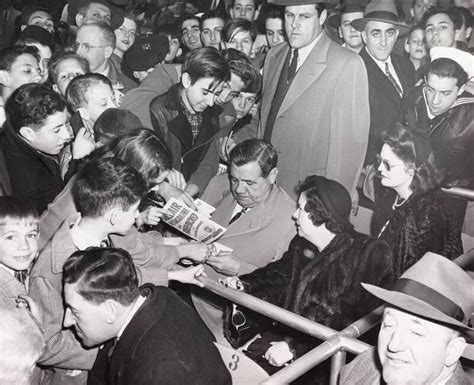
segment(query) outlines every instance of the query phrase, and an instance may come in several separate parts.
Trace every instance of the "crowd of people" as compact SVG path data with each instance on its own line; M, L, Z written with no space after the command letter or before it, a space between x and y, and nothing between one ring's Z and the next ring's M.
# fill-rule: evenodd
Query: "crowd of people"
M317 346L321 342L230 302L203 288L202 275L339 331L385 302L385 307L377 346L355 358L341 373L340 384L470 384L459 360L474 336L469 320L474 310L474 280L452 261L463 253L462 232L474 232L467 200L444 193L447 187L474 189L474 66L473 7L470 1L414 0L407 5L397 0L87 0L51 1L13 0L0 4L0 345L0 383L17 385L122 384L231 384L236 375L221 353L232 346L239 360L252 362L271 375ZM165 204L173 198L198 211L198 198L214 208L211 219L227 230L214 244L193 241L165 223ZM294 381L298 384L329 384L330 366L328 360ZM364 232L355 230L353 221L360 207L374 213Z

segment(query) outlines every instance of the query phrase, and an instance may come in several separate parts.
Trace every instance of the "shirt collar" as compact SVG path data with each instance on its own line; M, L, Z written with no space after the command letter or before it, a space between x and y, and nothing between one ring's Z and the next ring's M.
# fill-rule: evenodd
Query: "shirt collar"
M13 276L14 276L14 270L2 264L0 264L0 268L4 269L6 271Z
M178 92L178 99L183 112L188 119L188 117L197 116L201 116L199 115L203 113L196 113L196 112L189 109L184 100L181 94L181 92Z
M366 46L365 49L369 56L374 60L377 65L382 71L384 74L385 72L385 63L388 63L391 70L393 67L391 59L391 55L390 54L386 61L381 61L377 59L371 54L367 48Z
M78 225L81 220L80 214L77 219L70 229L70 234L74 244L79 250L84 250L90 247L100 247L100 244L103 239L98 239L93 237L81 230Z
M117 336L117 340L119 340L125 329L131 321L133 317L143 304L145 302L146 298L145 296L139 295L139 296L132 309L124 322L124 323Z
M428 118L431 120L435 118L435 114L434 116L430 111L430 109L426 99L425 90L425 86L423 86L422 93L423 93L423 97Z
M298 48L298 68L303 64L315 46L322 37L323 33L322 31L309 45L301 48ZM290 47L291 50L295 49Z

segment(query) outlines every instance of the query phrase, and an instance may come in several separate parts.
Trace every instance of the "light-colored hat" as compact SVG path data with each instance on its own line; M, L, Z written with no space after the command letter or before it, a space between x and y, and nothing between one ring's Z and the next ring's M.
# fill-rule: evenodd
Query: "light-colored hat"
M400 32L404 33L408 31L409 27L405 24L399 21L399 18L396 6L394 0L373 0L367 4L364 14L364 18L353 20L351 24L353 27L359 31L362 31L367 23L367 22L372 21L376 21L388 23L395 25L400 31Z
M452 47L433 47L430 51L430 56L432 61L433 61L439 58L447 58L452 60L459 64L464 70L468 74L468 78L471 79L474 75L474 59L473 55L468 52Z
M384 289L373 285L362 283L363 287L372 294L385 302L398 308L440 324L452 327L461 331L469 342L474 342L474 330L469 323L474 309L474 280L461 268L447 258L434 253L428 252L415 264L406 271L397 281L391 290Z

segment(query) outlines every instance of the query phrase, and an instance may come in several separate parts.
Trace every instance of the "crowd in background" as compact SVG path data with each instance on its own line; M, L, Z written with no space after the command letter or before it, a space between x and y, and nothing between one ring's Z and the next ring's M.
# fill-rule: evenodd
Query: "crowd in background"
M422 281L419 263L451 269L451 261L463 253L462 232L474 236L473 207L464 199L446 194L443 189L455 187L474 189L474 42L472 1L320 0L47 0L5 0L0 3L0 338L8 349L0 349L0 384L222 384L233 383L220 349L245 347L244 353L270 375L315 347L320 342L228 302L202 288L198 276L205 275L339 331L385 302L389 307L383 318L403 323L398 309L450 327L448 360L436 364L421 362L412 375L391 370L381 352L393 348L380 346L385 328L380 333L379 358L362 357L378 364L386 384L410 384L414 378L421 384L466 384L458 362L467 341L472 298L466 314L451 305L419 298L446 315L411 307L392 298L393 290L419 296L402 278ZM215 245L192 241L163 222L165 203L174 198L197 210L196 197L216 208L211 219L228 229ZM327 361L295 382L328 384L330 367ZM449 290L445 300L467 296L473 281L455 269L451 273L467 286ZM373 214L365 229L355 225L359 211ZM425 285L443 293L446 278L439 277ZM425 361L448 350L444 346L421 355ZM361 375L352 368L347 385ZM18 346L28 352L19 358Z

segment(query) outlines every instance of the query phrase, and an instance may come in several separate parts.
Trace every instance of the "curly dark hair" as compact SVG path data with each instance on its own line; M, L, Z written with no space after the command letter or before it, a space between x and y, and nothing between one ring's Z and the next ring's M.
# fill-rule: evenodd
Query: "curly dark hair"
M337 218L326 206L321 199L319 193L318 184L321 177L316 175L309 176L297 186L297 191L300 195L304 193L307 200L304 209L308 214L314 226L319 226L326 223L326 228L333 233L341 233L353 230L353 225L349 222L349 218L345 221L341 218ZM349 199L350 202L350 197L347 192Z
M48 117L58 112L63 112L66 108L66 103L62 96L45 86L33 83L22 85L22 86L15 90L8 100L5 106L5 110L15 132L19 132L22 127L29 127L36 130L40 129Z
M406 169L410 168L414 169L414 174L413 179L410 185L410 189L415 193L423 193L440 186L444 177L444 173L436 167L434 156L429 140L418 134L413 130L398 123L391 128L382 133L382 141L390 147L392 151L405 165Z

